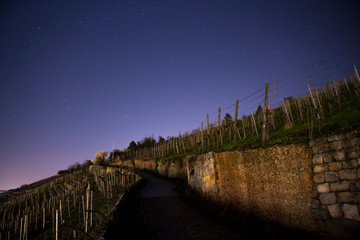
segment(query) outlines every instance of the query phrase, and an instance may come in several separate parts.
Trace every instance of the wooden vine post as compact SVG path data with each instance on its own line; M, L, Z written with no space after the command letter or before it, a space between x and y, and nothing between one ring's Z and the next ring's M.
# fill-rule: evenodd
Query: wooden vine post
M223 140L221 128L221 107L219 107L218 112L218 125L220 137L220 141L222 147L223 145Z
M201 121L201 137L202 151L204 150L204 145L203 130L203 121Z
M237 132L238 134L237 127L238 113L239 99L237 99L236 102L235 114L234 127L234 141L233 139L234 143L235 143L237 139Z
M353 66L355 71L356 77L359 83L360 83L360 78L355 64L354 66Z
M262 137L262 142L268 141L270 137L269 134L269 122L267 118L268 118L268 99L269 85L270 84L266 83L265 88L265 102L263 112L263 120Z
M209 118L208 114L206 114L207 128L207 149L211 148L210 147L210 131Z

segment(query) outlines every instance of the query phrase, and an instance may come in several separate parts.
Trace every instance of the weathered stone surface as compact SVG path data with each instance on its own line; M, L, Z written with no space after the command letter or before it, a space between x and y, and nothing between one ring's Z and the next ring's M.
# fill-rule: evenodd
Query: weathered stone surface
M342 150L343 148L343 141L334 141L336 142L331 142L330 145L330 149L333 150Z
M337 200L337 198L335 194L336 193L321 193L319 196L319 198L322 204L326 204L327 205L331 204L335 204Z
M360 139L358 138L351 138L353 139L348 139L350 140L345 141L344 146L345 149L351 149L349 148L359 147L360 143Z
M323 154L323 159L325 163L330 163L334 161L333 157L331 152L327 152L329 153L323 153L322 156Z
M323 155L321 154L317 154L313 156L313 164L322 164L324 162Z
M335 182L339 180L338 173L334 172L325 172L325 182Z
M316 189L315 189L311 191L311 198L317 198L318 196L318 191L317 193Z
M328 164L330 172L331 171L337 171L342 169L343 167L343 166L342 162L333 162Z
M339 205L338 204L334 204L332 205L328 205L328 209L331 217L335 219L339 219L342 218L343 214L341 209Z
M338 195L339 201L345 203L360 203L360 192L339 192Z
M324 172L328 171L328 165L326 164L320 164L322 165L317 165L315 166L313 172L314 170L314 173Z
M319 208L320 208L320 201L317 199L312 199L311 207L316 209Z
M330 186L330 190L333 191L348 191L349 189L349 182L347 181L343 181L341 182L331 183Z
M345 138L348 139L353 139L359 137L360 131L356 130L351 132L345 133Z
M326 193L330 192L330 187L329 183L324 183L322 184L318 184L317 187L317 191L320 193Z
M330 151L330 147L329 143L325 142L327 143L324 143L320 145L318 145L319 153L325 153Z
M328 141L331 142L343 140L345 137L343 134L339 134L335 135L328 137Z
M354 191L360 192L360 181L352 181L354 182L350 182L350 191L356 192Z
M344 213L344 217L348 219L359 221L360 221L359 210L357 206L356 205L344 204L342 208Z
M347 169L352 168L356 168L358 165L358 161L355 159L351 160L350 160L342 162L343 164L343 168Z
M346 159L346 155L344 151L335 151L337 152L333 152L333 156L336 161L345 161Z
M313 154L318 154L319 151L317 147L318 146L314 146L310 149L312 149Z
M315 174L314 177L314 182L317 183L323 183L325 179L324 174L325 173L317 173L319 174Z
M344 169L339 171L339 178L343 180L356 180L357 178L357 176L356 169Z
M319 209L312 209L311 212L312 217L316 219L326 219L328 216L328 210L325 208L321 208Z
M313 140L312 139L309 143L309 147L311 147L327 143L328 142L327 137L322 137L324 138L320 138Z
M344 149L347 149L358 148L360 144L358 143L360 143L359 138L355 138L353 139L348 139L348 140L344 142Z
M359 156L359 148L356 148L349 150L347 153L348 158L351 159L355 159L356 157L356 160Z

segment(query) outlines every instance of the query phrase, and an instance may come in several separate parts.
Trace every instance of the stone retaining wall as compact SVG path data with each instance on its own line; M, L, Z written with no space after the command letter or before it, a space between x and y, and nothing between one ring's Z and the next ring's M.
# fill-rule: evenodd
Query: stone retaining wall
M312 216L316 219L319 226L324 229L330 230L335 233L340 232L340 228L358 228L360 232L360 217L359 213L360 203L360 153L359 155L360 134L359 130L354 132L326 137L314 140L309 143L313 153L313 180L315 184L312 196Z
M278 146L240 151L232 151L217 153L209 153L199 156L188 164L188 181L190 186L206 197L223 204L231 204L242 211L250 212L255 214L289 226L314 230L314 222L310 214L311 194L313 188L312 175L311 150L304 144L298 144L296 145Z
M160 175L165 176L171 178L181 178L186 177L186 166L187 160L184 160L180 158L173 158L171 159L160 159L158 162L157 170Z

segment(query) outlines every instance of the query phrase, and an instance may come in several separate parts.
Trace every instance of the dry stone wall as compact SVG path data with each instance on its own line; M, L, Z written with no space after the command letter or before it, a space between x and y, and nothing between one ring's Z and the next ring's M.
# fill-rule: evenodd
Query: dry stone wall
M318 220L318 224L322 224L323 228L337 228L345 224L347 227L358 228L360 233L360 217L359 213L360 203L360 156L359 152L360 136L360 131L355 131L350 133L335 135L330 137L326 137L314 140L309 143L313 153L313 180L315 184L312 198L311 211L314 218Z

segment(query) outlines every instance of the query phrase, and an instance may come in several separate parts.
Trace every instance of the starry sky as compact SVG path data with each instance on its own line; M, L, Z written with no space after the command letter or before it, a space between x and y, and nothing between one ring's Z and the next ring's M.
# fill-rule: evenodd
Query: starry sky
M313 85L340 77L353 72L353 64L360 64L360 17L357 1L235 1L173 0L93 1L59 1L20 0L16 1L1 1L0 12L0 189L15 188L55 174L73 163L90 159L99 150L125 149L132 140L138 141L148 136L174 136L198 128L208 112L212 121L219 106L231 114L236 100L250 97L241 102L239 111L245 113L252 111L261 103L264 85L269 82L274 96L272 104L279 98L306 91L306 85L311 79Z

